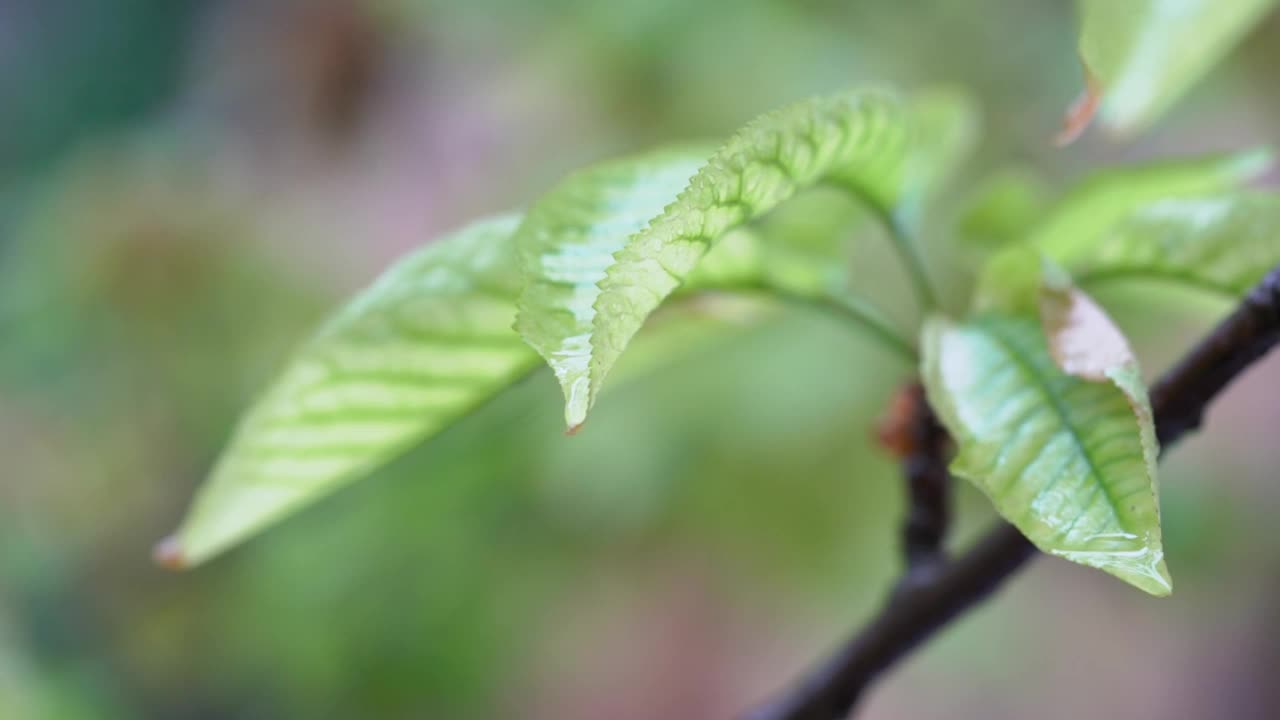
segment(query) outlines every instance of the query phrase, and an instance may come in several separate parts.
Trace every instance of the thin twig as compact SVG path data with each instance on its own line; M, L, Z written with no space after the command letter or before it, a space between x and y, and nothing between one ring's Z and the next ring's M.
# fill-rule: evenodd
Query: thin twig
M989 596L1038 552L1014 527L1001 522L965 554L940 568L932 581L899 589L866 627L779 700L748 715L749 720L839 720L849 714L864 691L884 672L960 615ZM1280 342L1280 267L1275 268L1246 298L1243 303L1154 385L1151 395L1158 435L1166 448L1200 425L1206 407L1236 377Z
M922 310L927 313L938 307L938 297L925 266L924 259L916 240L901 219L894 212L885 210L881 205L869 201L868 206L881 222L908 273Z
M938 307L938 295L930 279L923 256L912 228L905 219L901 209L897 210L886 208L884 204L866 191L853 187L849 187L853 194L864 208L876 219L885 232L908 275L921 310L927 314Z
M919 354L916 347L903 332L897 329L881 309L865 298L848 293L833 292L814 294L798 292L761 283L753 286L739 286L724 288L710 285L699 287L685 293L683 297L695 297L694 291L737 297L775 301L781 301L793 306L820 311L845 322L878 342L912 367L919 363Z
M787 301L792 304L814 308L833 314L863 330L908 363L915 365L919 360L918 350L891 322L878 307L863 298L848 294L809 295L772 287L761 290L769 296Z

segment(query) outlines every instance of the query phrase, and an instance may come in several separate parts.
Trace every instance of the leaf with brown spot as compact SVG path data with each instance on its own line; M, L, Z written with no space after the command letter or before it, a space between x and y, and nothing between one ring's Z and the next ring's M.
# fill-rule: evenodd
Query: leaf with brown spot
M1127 340L1103 309L1082 291L1074 287L1046 287L1041 289L1040 315L1054 362L1067 374L1098 382L1107 381L1109 372L1119 367L1136 363L1136 358Z

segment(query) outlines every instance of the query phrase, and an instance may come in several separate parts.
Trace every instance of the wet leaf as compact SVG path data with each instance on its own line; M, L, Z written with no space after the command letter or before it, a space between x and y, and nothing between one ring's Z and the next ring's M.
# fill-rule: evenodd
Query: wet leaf
M1061 358L1084 377L1065 372L1056 362L1037 316L987 312L961 324L933 317L923 332L923 377L931 403L957 442L958 452L952 471L972 481L989 496L998 511L1043 551L1103 570L1155 595L1168 595L1172 586L1163 558L1155 469L1156 449L1151 412L1135 363L1109 353L1095 356L1078 341L1109 334L1091 313L1076 309L1076 295L1059 298L1066 304L1047 313ZM1107 381L1089 380L1100 370Z

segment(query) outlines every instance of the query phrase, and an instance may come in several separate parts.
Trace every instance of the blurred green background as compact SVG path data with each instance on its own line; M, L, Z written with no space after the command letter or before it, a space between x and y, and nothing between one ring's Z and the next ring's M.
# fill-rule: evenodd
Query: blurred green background
M323 314L401 253L473 217L522 205L575 166L675 139L720 138L754 115L794 99L864 83L969 88L985 111L984 142L950 202L958 205L985 169L1026 166L1059 186L1104 163L1276 142L1280 112L1273 71L1280 58L1280 23L1272 18L1154 131L1132 143L1091 135L1065 152L1048 143L1080 83L1069 2L777 1L691 2L210 0L0 0L0 720L287 718L726 719L783 686L878 606L896 571L901 491L895 468L870 439L873 422L910 369L826 317L791 310L744 322L734 310L695 304L656 319L685 327L693 351L679 364L649 364L607 395L580 437L562 436L559 391L544 372L425 446L202 569L173 575L150 564L150 545L172 529L240 412ZM1280 583L1274 436L1280 421L1280 364L1254 369L1210 414L1210 430L1173 451L1162 477L1168 558L1179 591L1158 601L1092 570L1043 559L1000 595L886 679L864 708L866 718L1276 717L1280 616L1270 599ZM1118 313L1153 376L1226 308L1153 287L1103 296L1133 309ZM915 312L874 241L857 246L855 271L889 295L901 319ZM971 262L936 227L929 240L933 271L955 290ZM969 487L959 487L960 542L981 530L992 513ZM805 209L777 218L805 231Z

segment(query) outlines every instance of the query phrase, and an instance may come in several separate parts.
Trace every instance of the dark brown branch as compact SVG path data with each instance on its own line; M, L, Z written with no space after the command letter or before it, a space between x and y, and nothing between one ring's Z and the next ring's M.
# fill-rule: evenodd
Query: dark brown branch
M917 382L906 389L909 406L907 428L909 443L901 463L908 493L907 515L903 529L903 549L908 570L905 580L907 584L930 581L935 571L945 559L943 543L949 525L950 483L946 457L949 438L927 402L923 386Z
M1014 527L1001 522L964 555L941 567L931 582L903 587L893 594L881 612L857 635L780 700L749 715L749 720L839 720L849 714L863 692L885 671L950 622L987 597L1038 552ZM1270 272L1233 313L1225 319L1154 385L1151 394L1159 438L1166 447L1200 425L1206 407L1231 381L1280 342L1280 266Z
M892 595L887 606L868 626L776 704L766 706L747 716L749 720L835 720L846 716L865 689L885 671L966 610L985 598L1036 553L1035 549L1014 527L1002 523L962 556L940 569L933 582L902 589Z
M1280 267L1270 273L1246 297L1239 307L1152 386L1151 399L1156 414L1158 436L1162 446L1172 445L1186 433L1200 427L1204 412L1211 400L1237 376L1280 342Z

